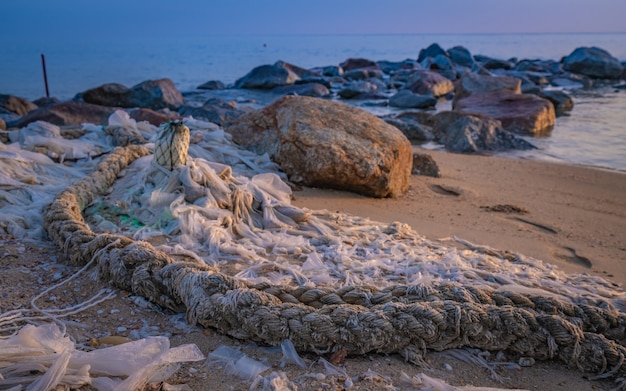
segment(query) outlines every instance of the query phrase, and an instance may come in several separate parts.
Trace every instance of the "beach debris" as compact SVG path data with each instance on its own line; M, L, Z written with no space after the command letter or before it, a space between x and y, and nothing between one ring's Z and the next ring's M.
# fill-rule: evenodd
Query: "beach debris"
M529 367L534 365L535 363L535 359L531 357L520 357L518 361L519 366L524 367Z
M266 376L257 376L250 386L248 391L294 391L298 389L297 385L288 378L286 372L275 372L275 371Z
M153 382L162 382L171 376L178 368L177 363L192 361L199 361L205 358L195 345L183 345L170 349L169 339L162 337L153 337L89 351L77 350L73 342L53 323L37 326L27 325L20 329L16 335L0 340L0 388L22 386L27 386L31 389L48 390L60 385L76 388L86 384L90 384L100 390L127 389L137 389Z
M232 348L225 345L221 345L209 354L205 363L208 365L216 364L221 365L225 369L226 373L234 375L246 380L251 381L259 376L259 374L271 368L270 365L254 359L237 349Z
M280 365L283 369L285 365L292 363L300 367L305 368L307 366L303 359L299 356L293 344L289 339L286 339L280 344L283 356L281 360L281 364Z
M443 380L431 377L423 373L419 373L411 377L402 370L400 376L402 382L408 386L417 387L417 390L430 391L529 391L522 389L499 388L489 387L463 386L452 386Z
M170 171L180 165L186 165L190 140L190 130L182 121L178 120L165 122L161 127L155 143L154 156L154 161L159 165Z

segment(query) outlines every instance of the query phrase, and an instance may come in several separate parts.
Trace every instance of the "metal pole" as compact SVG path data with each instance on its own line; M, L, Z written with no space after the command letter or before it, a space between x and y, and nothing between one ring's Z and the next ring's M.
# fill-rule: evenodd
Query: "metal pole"
M46 93L46 97L48 98L50 97L49 92L47 76L45 60L45 58L44 54L41 54L41 58L43 71L44 80Z

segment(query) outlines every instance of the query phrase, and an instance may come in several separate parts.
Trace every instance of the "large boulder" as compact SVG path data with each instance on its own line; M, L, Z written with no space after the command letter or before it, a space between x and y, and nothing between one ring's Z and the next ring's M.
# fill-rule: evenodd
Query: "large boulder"
M92 89L87 90L80 94L84 102L103 106L128 108L139 107L157 110L166 108L175 110L183 104L184 100L182 95L170 79L165 78L156 80L148 80L140 83L129 89L125 86L117 83L108 83Z
M448 54L441 47L441 46L436 43L431 44L431 45L424 49L420 49L420 50L417 61L421 63L424 59L430 57L434 58L438 55L442 55L446 56Z
M574 106L574 102L573 98L562 90L543 90L537 95L552 102L555 108L556 115L559 116L563 115L567 112L572 110Z
M473 94L479 94L500 91L505 91L520 94L521 92L521 80L516 78L504 76L497 76L483 75L475 73L465 73L455 84L455 95L453 101L453 107L455 107L457 101Z
M126 108L133 107L133 103L131 101L131 90L127 87L118 83L107 83L85 91L81 94L83 102L105 106Z
M531 144L520 138L504 130L500 121L487 116L463 113L452 111L444 111L435 115L432 120L433 126L433 131L438 141L445 146L447 150L459 153L472 153L484 151L498 151L514 149L530 149L535 148Z
M399 130L373 115L355 107L333 101L308 97L287 96L262 109L242 116L224 130L231 134L235 142L258 153L266 153L278 164L292 182L311 186L346 190L374 197L392 197L401 195L408 189L412 164L412 151L410 142Z
M280 61L272 65L262 65L253 69L247 74L235 82L235 88L256 89L270 89L280 86L292 84L301 78L292 70Z
M462 46L457 46L450 48L447 52L449 57L455 64L470 68L474 66L475 62L472 55L468 49Z
M419 70L414 72L410 80L405 88L417 94L424 95L430 95L436 98L447 94L454 91L454 85L451 80L433 71Z
M166 108L174 110L181 106L184 102L183 96L170 79L165 78L156 80L147 80L132 87L130 92L133 105L132 107L140 107L158 110Z
M487 93L473 94L461 99L456 102L454 110L462 112L487 115L500 121L505 130L514 133L525 135L544 135L551 131L556 121L555 109L550 101L531 94L519 94L507 91L496 91Z
M617 79L621 78L623 67L619 61L605 50L597 47L579 47L563 59L563 68L567 71L580 74L594 78L609 79Z
M72 102L65 102L37 109L18 119L7 124L8 127L22 128L32 122L39 121L44 121L58 126L71 125L80 125L83 123L90 123L104 125L108 124L108 117L114 112L114 108L82 102L70 101Z
M11 95L0 94L0 108L12 113L23 116L32 111L38 108L38 106L31 102L23 98Z

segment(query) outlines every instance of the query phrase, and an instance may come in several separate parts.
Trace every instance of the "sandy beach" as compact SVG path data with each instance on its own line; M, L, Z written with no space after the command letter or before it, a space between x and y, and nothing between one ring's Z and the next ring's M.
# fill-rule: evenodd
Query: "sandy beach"
M345 212L384 222L400 221L406 223L431 240L445 239L455 236L473 243L518 253L548 262L569 273L589 273L609 279L624 287L626 280L626 177L624 173L567 165L493 157L462 155L436 151L423 151L415 146L415 152L429 152L439 166L441 178L412 175L410 190L404 195L394 199L373 199L346 192L306 188L294 192L294 205L302 207ZM292 364L281 367L280 350L257 346L222 335L214 331L187 327L181 317L156 312L143 307L126 292L119 292L116 297L72 317L67 332L80 344L89 344L91 339L104 335L130 336L133 331L170 337L172 345L195 343L206 356L221 345L239 348L250 357L266 362L271 368L261 374L266 377L272 372L284 372L293 385L299 390L342 390L421 389L405 380L421 373L441 379L461 390L471 390L466 386L537 390L608 390L615 386L612 380L590 381L579 371L560 362L538 362L528 367L498 366L496 379L483 367L466 363L441 353L430 353L425 357L429 367L421 368L406 362L398 355L369 354L338 361L349 376L330 375L321 364L311 365L319 356L309 353L301 355L310 368L304 369ZM21 242L4 236L0 261L2 301L27 309L33 296L75 272L76 268L64 266L63 255L50 244ZM172 384L186 384L193 390L247 390L254 381L234 376L219 365L196 362L184 365L168 382ZM90 297L106 285L101 282L95 283L87 272L76 279L44 295L38 304L42 307L62 307ZM487 360L496 360L494 353Z

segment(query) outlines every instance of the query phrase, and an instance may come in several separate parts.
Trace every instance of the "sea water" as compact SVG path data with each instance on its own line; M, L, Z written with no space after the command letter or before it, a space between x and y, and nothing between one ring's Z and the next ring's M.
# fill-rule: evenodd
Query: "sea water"
M146 80L166 77L171 79L182 92L190 91L206 81L219 80L229 85L257 66L282 60L306 68L338 64L348 58L360 57L375 60L400 61L409 58L416 59L419 51L436 42L445 49L458 45L465 46L473 54L480 54L502 59L550 59L559 60L581 46L595 46L603 48L622 61L626 61L626 33L601 34L500 34L336 35L214 36L130 37L124 40L100 38L88 40L79 36L59 41L41 39L33 40L17 37L9 45L5 45L0 63L0 93L16 95L33 100L45 95L40 55L45 53L50 94L62 100L70 99L81 91L106 83L120 83L129 87ZM528 153L511 155L616 169L626 171L626 92L606 89L600 94L575 94L575 109L566 117L560 117L549 137L531 140L540 150Z

